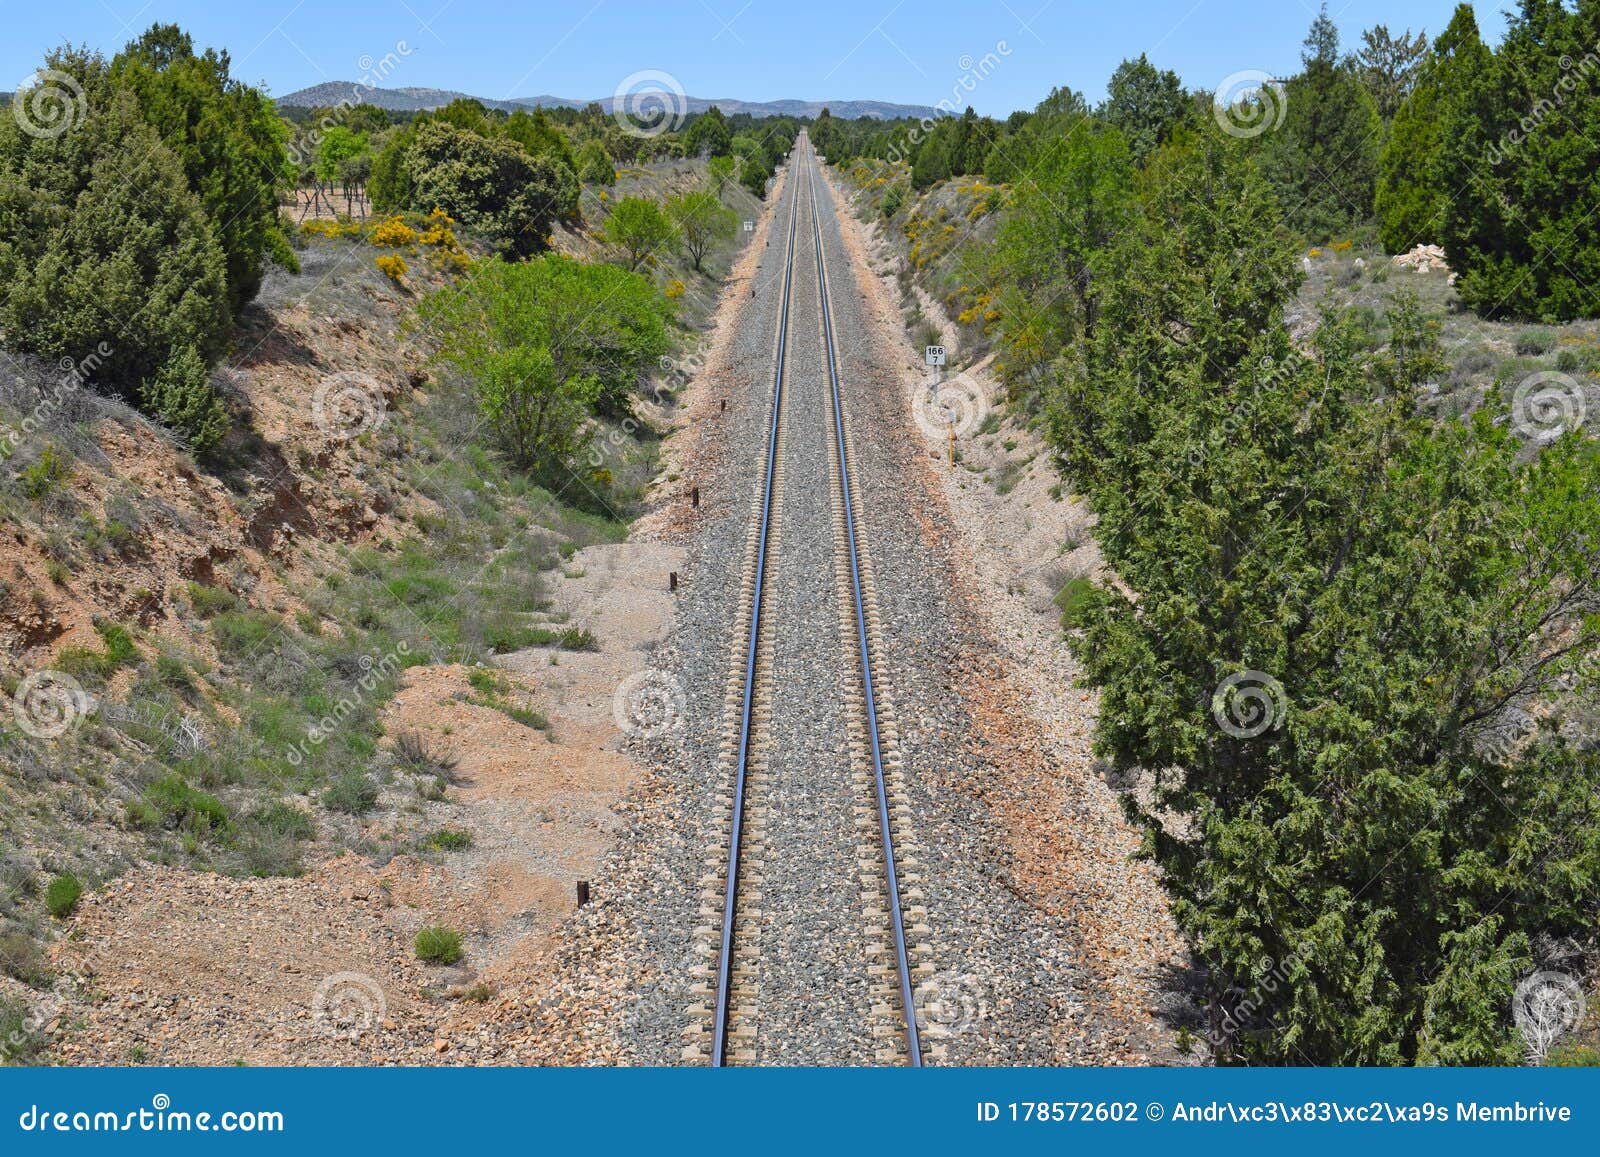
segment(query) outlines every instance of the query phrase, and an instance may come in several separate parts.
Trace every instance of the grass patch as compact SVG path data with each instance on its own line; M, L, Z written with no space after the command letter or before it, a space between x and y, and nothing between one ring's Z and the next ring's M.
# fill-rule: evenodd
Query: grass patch
M475 842L472 834L465 830L446 827L433 832L419 842L419 847L424 850L445 851L462 851L471 848Z
M225 612L236 610L239 604L236 596L225 588L190 582L186 589L186 596L192 610L201 618L209 619Z
M1082 615L1092 603L1095 595L1095 587L1092 581L1082 576L1066 581L1054 597L1054 602L1061 615L1061 622L1064 629L1071 630L1076 629L1080 624Z
M154 830L177 830L201 837L209 836L226 830L231 822L228 813L220 799L190 786L181 773L175 771L147 786L141 799L129 805L128 817L133 826Z
M459 932L445 927L429 926L421 929L416 935L414 944L417 958L426 963L447 965L457 963L463 956L462 937Z
M76 877L70 874L63 874L54 878L47 887L45 899L48 910L58 919L65 919L74 913L83 890L82 885Z
M352 770L339 776L322 792L320 799L322 806L333 811L351 815L364 815L375 809L379 796L379 788L365 772Z

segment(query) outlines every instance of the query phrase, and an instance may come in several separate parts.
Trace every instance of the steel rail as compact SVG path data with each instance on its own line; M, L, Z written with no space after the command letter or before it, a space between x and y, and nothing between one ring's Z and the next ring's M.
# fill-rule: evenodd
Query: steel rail
M828 294L820 216L817 210L816 167L808 147L808 181L813 222L815 252L834 418L834 426L845 516L858 643L874 773L885 872L906 1029L909 1066L921 1068L922 1060L892 835L886 783L882 759L863 594L844 429L844 418Z
M800 194L797 187L792 194L773 382L773 394L760 519L759 536L744 683L741 726L737 760L715 1009L711 1065L722 1068L726 1059L731 983L732 955L741 849L741 835L751 734L763 594L781 411L790 297Z

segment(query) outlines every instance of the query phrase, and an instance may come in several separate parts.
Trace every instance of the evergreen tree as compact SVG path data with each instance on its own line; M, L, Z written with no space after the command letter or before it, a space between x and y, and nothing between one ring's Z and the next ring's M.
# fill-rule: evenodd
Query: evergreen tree
M295 175L287 153L288 131L265 94L231 77L229 54L212 50L196 56L191 38L175 25L155 25L112 60L112 83L135 92L144 116L183 165L187 182L211 220L224 254L230 307L236 312L256 295L266 259L289 252L278 222L277 193L293 183Z
M1441 168L1442 116L1457 98L1454 91L1462 71L1481 67L1484 51L1471 5L1460 3L1447 27L1433 45L1412 89L1395 112L1389 136L1381 154L1375 204L1382 242L1389 251L1398 253L1418 244L1438 243L1443 236L1444 214L1456 190Z
M1375 104L1350 63L1339 59L1339 35L1324 6L1305 40L1304 71L1285 85L1287 112L1283 125L1266 137L1267 166L1279 188L1289 223L1313 239L1322 239L1366 221L1372 214L1382 127Z
M1101 118L1118 129L1127 141L1131 155L1136 163L1142 164L1147 156L1167 140L1175 129L1191 117L1193 106L1175 72L1156 69L1142 53L1136 60L1124 60L1113 74L1108 85L1108 97L1098 110Z

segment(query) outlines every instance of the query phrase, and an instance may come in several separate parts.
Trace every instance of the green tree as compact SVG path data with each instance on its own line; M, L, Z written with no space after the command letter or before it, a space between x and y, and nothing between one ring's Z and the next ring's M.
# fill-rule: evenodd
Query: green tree
M717 106L711 106L706 112L695 118L684 131L682 140L685 155L700 157L720 157L730 155L732 136L726 117Z
M1107 100L1100 106L1099 117L1122 132L1135 163L1142 164L1146 157L1169 138L1176 127L1192 120L1193 104L1183 89L1177 74L1169 70L1159 70L1142 54L1135 60L1124 60L1110 78Z
M581 146L577 154L579 176L584 183L605 186L615 185L616 175L615 163L599 139L590 139Z
M679 243L697 271L703 272L703 260L716 240L732 237L737 226L736 214L724 207L715 193L708 189L692 191L669 200L666 207L666 212Z
M1376 105L1351 64L1338 57L1338 33L1324 7L1307 37L1303 72L1285 85L1287 112L1282 125L1266 137L1266 162L1280 190L1289 223L1312 239L1322 239L1366 221L1372 213L1382 128Z
M1095 285L1108 244L1130 223L1135 205L1132 158L1121 132L1090 117L1081 117L1033 160L1012 186L1011 206L996 241L995 264L1001 273L1002 336L1009 376L1013 381L1040 372L1045 362L1094 330L1098 305Z
M287 154L288 131L265 94L231 77L229 54L212 50L196 56L191 38L175 25L157 24L112 60L111 71L114 85L130 89L137 97L144 117L182 163L187 183L210 219L224 255L229 305L236 312L257 294L266 259L289 251L278 221L277 195L293 183L295 175Z
M1600 165L1600 143L1595 110L1600 108L1600 69L1585 66L1600 39L1600 7L1587 3L1571 9L1556 0L1522 0L1498 49L1458 50L1449 97L1441 117L1439 182L1454 194L1443 210L1442 244L1460 279L1457 288L1463 301L1482 314L1563 320L1600 314L1593 288L1600 276L1600 223L1592 212L1592 175Z
M321 183L330 186L339 182L344 190L348 211L355 187L365 181L365 174L370 174L370 162L364 166L356 165L358 158L370 157L370 145L366 136L341 125L335 125L327 130L318 145L314 169L316 179Z
M404 154L406 207L423 213L439 207L466 228L491 242L505 256L527 256L545 249L550 231L560 214L566 192L558 165L547 158L532 158L515 142L486 137L445 122L431 121L419 126ZM391 192L385 187L386 203Z
M1073 402L1053 410L1068 469L1099 517L1098 536L1117 583L1102 585L1078 613L1074 648L1102 698L1096 750L1122 773L1154 775L1152 795L1126 798L1204 977L1211 1038L1220 1059L1306 1064L1493 1063L1515 1060L1519 1048L1508 1017L1511 991L1539 936L1577 936L1592 925L1600 861L1599 768L1551 723L1510 753L1488 741L1510 712L1594 681L1600 509L1579 436L1570 433L1530 464L1492 411L1441 426L1417 411L1420 388L1442 365L1435 327L1404 297L1390 309L1387 344L1369 375L1364 341L1349 318L1327 314L1309 344L1292 339L1283 311L1296 291L1295 253L1246 145L1211 135L1156 156L1143 215L1120 236L1096 286L1101 322L1066 375Z
M613 207L604 227L604 240L620 253L629 270L635 270L647 263L673 240L673 225L658 203L652 198L635 196L620 199Z
M493 356L515 354L517 358L497 364L502 374L517 366L538 368L544 388L559 390L605 414L620 417L631 412L631 392L669 347L671 306L644 276L607 264L586 264L554 254L523 263L489 262L455 288L426 298L418 312L443 359L469 378ZM525 464L534 460L518 435L516 452ZM568 451L549 449L553 461L563 461ZM509 383L499 379L492 385L496 392L509 391ZM538 361L528 354L519 350L541 350ZM544 355L549 357L550 370L542 370Z
M224 257L211 222L187 184L182 164L145 120L134 93L113 87L103 58L64 49L49 56L48 66L72 75L83 88L87 111L82 123L56 136L38 137L24 132L15 117L0 118L0 327L10 348L95 367L93 379L142 405L147 386L178 358L187 371L191 354L206 364L222 354L231 328ZM210 391L197 384L192 393Z
M1400 252L1420 243L1437 243L1442 237L1445 211L1455 192L1441 167L1441 117L1459 99L1456 90L1464 75L1482 67L1485 54L1471 5L1460 3L1444 32L1434 43L1414 84L1394 115L1389 136L1382 151L1374 205L1384 246L1391 252Z
M1375 103L1381 117L1387 122L1393 118L1421 73L1428 56L1428 42L1425 33L1420 32L1413 36L1408 28L1397 37L1390 33L1386 25L1380 24L1363 32L1363 43L1356 55L1356 64L1360 75Z

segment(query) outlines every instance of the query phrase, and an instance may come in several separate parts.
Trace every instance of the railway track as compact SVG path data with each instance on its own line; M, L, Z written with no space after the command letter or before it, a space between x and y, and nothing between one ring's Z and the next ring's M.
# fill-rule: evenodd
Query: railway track
M921 1066L925 1050L914 1015L917 979L932 974L915 852L892 702L873 666L881 638L870 552L864 540L829 292L828 268L814 154L804 137L795 148L785 186L788 208L763 469L752 506L719 761L718 808L701 888L697 975L685 1059L715 1066L780 1061L789 1055L773 1036L807 1031L806 1016L853 1020L852 1039L868 1042L832 1059ZM853 863L852 878L826 882L859 895L846 975L808 987L803 998L819 1007L774 1009L775 1002L796 995L763 990L763 945L791 914L767 903L794 867L773 830L782 826L793 843L797 811L809 825L799 835L846 848L839 864ZM826 467L801 461L794 487L827 492L833 597L838 607L836 686L797 685L783 677L773 580L784 541L786 452L792 434L811 446L827 445ZM774 733L774 713L807 709L811 718L826 717L839 731L848 772L830 780L819 759L814 785ZM811 527L799 525L788 557L826 544ZM835 811L807 805L813 791L843 796Z

